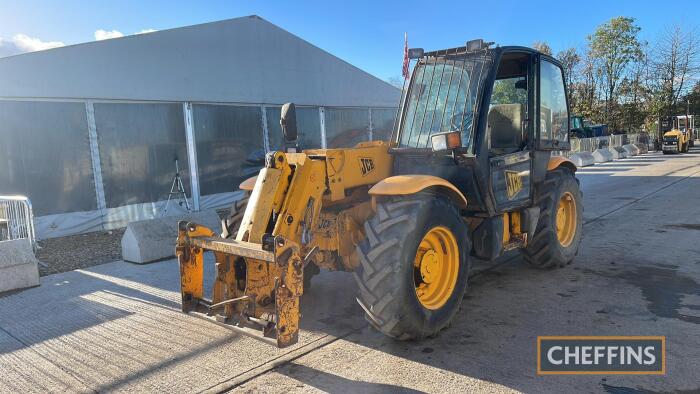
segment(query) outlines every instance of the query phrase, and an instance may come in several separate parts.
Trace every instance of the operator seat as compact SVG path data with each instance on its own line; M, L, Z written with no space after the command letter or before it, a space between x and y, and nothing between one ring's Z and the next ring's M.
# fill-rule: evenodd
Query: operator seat
M516 152L520 150L524 139L522 126L523 116L525 112L525 106L521 104L497 104L490 107L487 119L487 124L489 139L489 152L493 155L498 156Z

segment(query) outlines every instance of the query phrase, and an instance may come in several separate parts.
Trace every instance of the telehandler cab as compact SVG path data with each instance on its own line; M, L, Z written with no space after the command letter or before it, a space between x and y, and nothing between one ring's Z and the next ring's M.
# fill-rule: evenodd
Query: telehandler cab
M562 267L572 261L577 252L582 232L582 197L572 161L551 152L569 150L569 111L561 64L551 57L525 47L492 47L481 40L474 40L461 47L429 52L411 48L409 57L416 61L401 103L391 141L364 142L347 149L314 149L298 152L294 104L284 105L280 122L285 136L285 150L268 153L259 175L240 184L247 197L235 203L223 225L223 235L194 223L180 222L176 249L181 271L182 310L283 348L297 342L300 316L300 297L320 268L353 272L358 288L357 300L371 325L387 335L402 340L434 336L455 317L465 292L472 258L494 260L508 250L520 249L526 261L540 268ZM205 299L203 281L203 253L213 251L217 265L211 299Z

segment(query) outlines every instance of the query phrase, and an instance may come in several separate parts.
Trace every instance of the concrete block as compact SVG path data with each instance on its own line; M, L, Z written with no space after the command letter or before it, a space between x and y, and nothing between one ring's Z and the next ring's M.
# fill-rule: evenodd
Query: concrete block
M29 239L17 239L19 240L0 241L0 293L39 285L38 261L35 256Z
M189 221L209 227L216 233L220 232L220 220L215 210L208 210L190 214L139 221L129 223L121 241L122 253L122 259L126 261L141 264L157 261L175 256L175 246L177 235L177 223L182 220Z
M615 147L612 149L615 149L618 153L620 159L623 158L625 158L629 156L626 150L621 147Z
M628 156L628 157L633 156L639 155L640 154L639 149L636 145L632 144L627 144L622 146L622 148L627 152Z
M637 144L633 144L639 149L639 153L641 154L645 154L648 153L648 145L643 143L635 143Z
M611 155L614 161L620 159L620 155L618 151L612 147L609 147L607 148Z
M571 156L570 158L574 163L578 167L583 167L595 164L595 159L592 153L588 152L580 152Z
M592 154L596 163L608 162L613 160L613 156L609 149L605 148L599 148L601 149L596 149Z

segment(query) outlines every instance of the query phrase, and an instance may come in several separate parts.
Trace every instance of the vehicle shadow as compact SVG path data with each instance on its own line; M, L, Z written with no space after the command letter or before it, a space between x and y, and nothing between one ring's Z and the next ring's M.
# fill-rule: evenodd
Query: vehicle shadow
M276 372L327 393L423 393L423 391L416 390L402 386L389 384L368 382L360 380L344 378L344 377L300 364L296 363L291 363L277 369ZM245 385L241 389L245 390Z

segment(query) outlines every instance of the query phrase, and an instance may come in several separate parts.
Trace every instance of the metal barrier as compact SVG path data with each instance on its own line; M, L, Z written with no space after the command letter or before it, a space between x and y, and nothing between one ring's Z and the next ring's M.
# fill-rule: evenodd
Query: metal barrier
M0 241L19 239L29 239L33 247L36 248L36 240L35 235L34 220L31 202L27 197L21 196L0 196Z
M569 157L578 152L592 152L599 148L614 147L620 147L626 144L634 144L641 140L640 139L638 134L622 134L618 135L612 135L599 137L583 138L570 138L571 150L569 151L559 151L552 153L554 154Z

